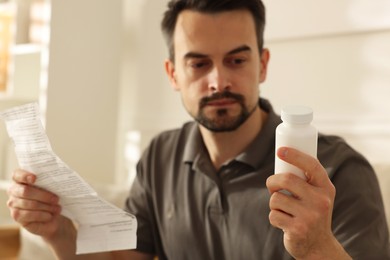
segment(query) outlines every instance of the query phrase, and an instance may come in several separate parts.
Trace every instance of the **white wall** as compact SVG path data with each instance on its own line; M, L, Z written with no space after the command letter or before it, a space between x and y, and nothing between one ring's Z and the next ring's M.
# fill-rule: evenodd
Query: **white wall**
M313 107L315 112L315 122L321 131L341 135L347 139L351 144L363 153L374 163L387 163L390 152L390 105L387 100L390 95L389 63L390 59L390 2L386 1L351 0L314 2L307 0L294 0L287 2L266 0L269 15L266 46L271 50L271 59L268 80L262 87L262 94L272 100L276 110L280 111L281 106L292 103L302 103Z
M164 61L167 57L166 45L162 38L160 27L160 21L167 1L145 0L137 0L133 1L125 1L124 15L125 23L125 42L124 65L122 68L122 121L122 128L126 130L140 130L147 136L142 143L143 148L147 143L152 135L164 129L180 126L183 121L188 120L188 116L182 108L179 94L173 91L169 84L164 71Z
M166 48L161 36L159 23L165 5L164 1L133 0L129 1L68 1L52 0L52 13L48 97L46 120L47 131L55 152L71 167L90 182L109 183L123 183L126 179L129 169L124 157L126 145L126 134L130 131L142 132L140 144L141 151L154 135L162 130L181 125L181 121L185 121L188 117L181 108L181 101L177 93L172 91L165 76L163 65L166 54Z
M54 150L67 164L91 182L113 183L115 179L117 150L116 137L118 126L118 104L122 47L121 43L122 35L121 1L69 0L52 0L52 14L49 75L46 120L46 128Z
M388 30L390 23L390 15L389 17L390 3L388 0L377 0L373 1L367 0L349 0L327 1L293 0L286 1L282 0L263 0L267 10L267 21L266 38L273 41L290 40L294 38L303 38L342 35L382 30Z

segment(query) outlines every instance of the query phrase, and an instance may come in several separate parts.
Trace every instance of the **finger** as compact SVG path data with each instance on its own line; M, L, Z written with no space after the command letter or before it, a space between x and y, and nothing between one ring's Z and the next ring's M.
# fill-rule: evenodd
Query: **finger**
M269 204L271 211L276 210L284 213L287 214L292 217L297 216L298 213L302 211L301 208L301 204L299 203L299 199L293 197L289 195L287 195L281 192L276 192L272 194L270 199Z
M25 171L21 169L18 169L14 171L12 175L12 178L15 182L20 183L29 184L33 184L36 180L36 175L32 173Z
M307 234L310 230L314 230L314 227L319 225L319 222L316 222L313 226L313 222L307 223L307 218L301 214L304 214L305 210L306 209L302 208L303 211L298 213L298 216L287 214L286 212L279 210L271 210L269 214L269 220L271 225L282 230L286 237L286 235L293 238L295 240L300 237L304 239L306 238Z
M7 202L8 209L9 208L24 210L39 211L44 211L55 214L55 213L59 213L61 211L61 207L58 205L48 204L33 200L19 199L20 198L11 197Z
M297 167L303 170L307 178L307 182L315 186L320 187L324 185L324 183L329 183L329 179L327 174L325 170L317 159L309 155L299 151L293 148L287 147L282 147L277 150L277 155L280 159Z
M285 190L291 193L292 196L300 199L309 192L309 188L307 187L308 183L306 181L299 177L293 174L287 173L285 174L281 174L271 175L271 176L267 178L266 185L271 195L272 194L281 191Z
M20 184L13 184L8 190L8 194L10 197L21 198L25 199L38 201L43 203L52 204L58 204L59 200L58 196L48 191L30 185Z
M290 227L293 222L293 217L290 215L285 213L285 212L277 210L271 210L269 214L269 220L271 225L284 231Z
M36 222L46 222L51 221L56 214L54 214L44 211L36 211L13 208L10 210L11 216L12 218L23 226Z

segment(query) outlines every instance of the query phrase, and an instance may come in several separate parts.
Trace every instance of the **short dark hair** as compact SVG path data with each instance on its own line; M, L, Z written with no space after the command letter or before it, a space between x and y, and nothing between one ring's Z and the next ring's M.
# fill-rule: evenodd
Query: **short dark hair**
M263 38L265 23L265 7L261 0L171 0L168 4L168 8L164 15L161 25L162 31L168 47L170 60L174 62L174 50L173 37L177 19L180 13L185 10L191 10L211 14L225 11L242 10L246 10L250 11L254 19L256 30L259 51L261 54L263 47Z

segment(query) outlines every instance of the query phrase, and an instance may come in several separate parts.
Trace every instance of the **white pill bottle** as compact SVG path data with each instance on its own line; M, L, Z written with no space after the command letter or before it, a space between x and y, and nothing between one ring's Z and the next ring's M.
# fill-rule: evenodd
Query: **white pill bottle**
M275 152L275 174L284 173L292 173L304 179L307 179L303 171L297 167L282 160L277 155L277 151L279 147L290 147L317 158L317 153L318 131L311 123L313 119L313 111L311 108L304 106L287 106L282 108L281 115L282 123L276 127Z

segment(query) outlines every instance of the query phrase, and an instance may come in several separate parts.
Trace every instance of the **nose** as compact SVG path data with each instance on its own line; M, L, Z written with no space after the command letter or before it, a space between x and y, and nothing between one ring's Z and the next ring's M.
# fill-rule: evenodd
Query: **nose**
M215 65L213 68L210 72L208 78L208 84L209 90L213 93L219 92L230 91L232 86L230 79L230 76L228 70L222 66Z

